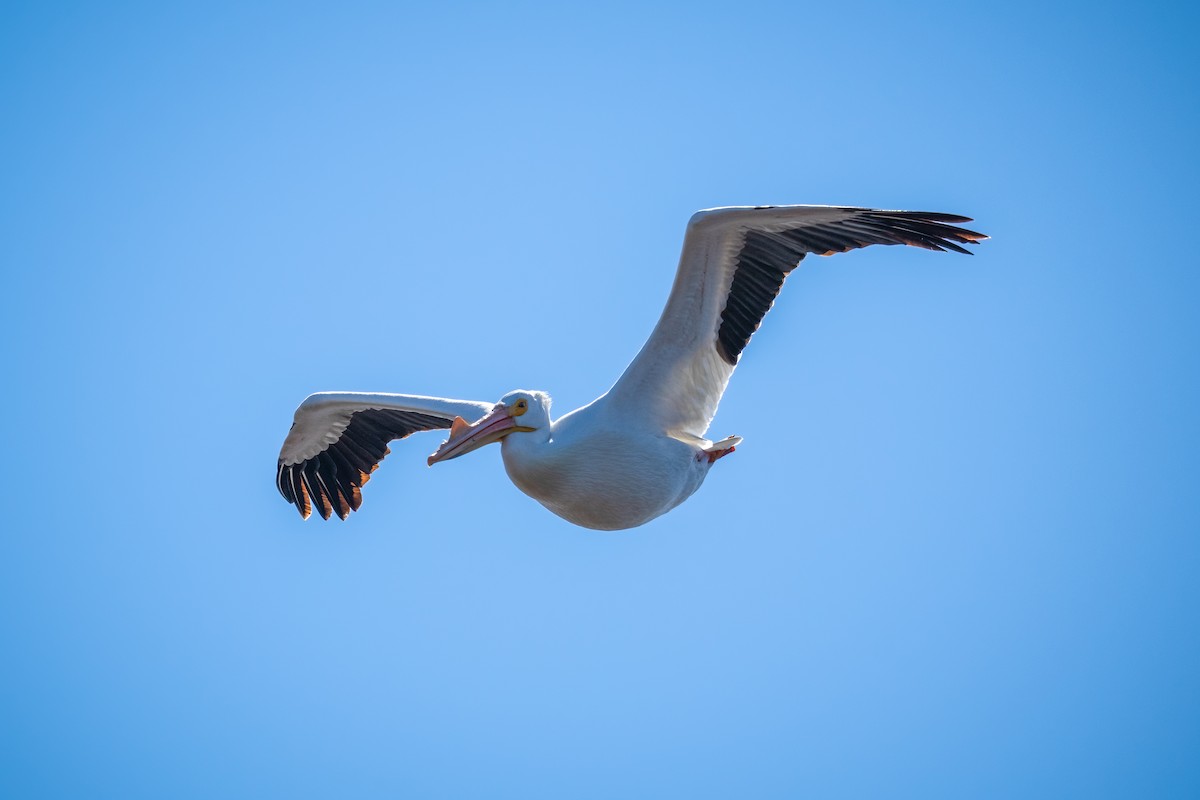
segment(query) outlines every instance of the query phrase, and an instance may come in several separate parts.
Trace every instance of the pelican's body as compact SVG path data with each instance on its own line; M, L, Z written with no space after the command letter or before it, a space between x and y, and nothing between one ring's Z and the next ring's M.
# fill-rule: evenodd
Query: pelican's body
M987 237L946 223L970 221L954 215L823 206L764 206L709 209L692 216L669 301L648 342L611 389L592 403L552 421L549 395L535 391L513 391L495 404L411 395L319 392L302 402L278 460L277 487L305 518L315 506L325 519L335 512L344 519L362 503L360 489L388 451L387 442L421 430L450 428L450 436L429 459L429 465L463 455L489 443L500 442L505 469L514 485L557 515L587 529L618 530L642 525L677 506L698 490L714 463L741 443L737 436L714 442L705 437L724 390L744 349L782 287L786 275L809 253L827 255L873 244L903 244L968 253L959 243L973 243Z
M713 463L704 451L707 441L686 442L651 429L642 429L609 415L605 396L554 421L544 434L508 435L502 440L501 450L507 475L517 487L557 515L583 527L605 530L631 528L649 521L679 505L699 488Z

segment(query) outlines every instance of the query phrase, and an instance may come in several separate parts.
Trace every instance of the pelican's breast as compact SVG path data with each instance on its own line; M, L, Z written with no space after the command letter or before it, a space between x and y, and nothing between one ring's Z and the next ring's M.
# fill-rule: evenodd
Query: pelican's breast
M593 430L558 432L547 441L515 434L505 438L502 451L506 471L515 485L554 513L578 525L600 530L616 530L638 526L668 511L692 494L702 482L709 464L696 460L696 448L667 436Z

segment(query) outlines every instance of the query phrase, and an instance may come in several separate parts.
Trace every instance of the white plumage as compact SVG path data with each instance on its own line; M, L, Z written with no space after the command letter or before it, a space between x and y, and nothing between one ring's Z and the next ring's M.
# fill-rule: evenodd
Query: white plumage
M500 440L505 469L515 485L556 514L583 527L612 530L638 526L674 508L698 489L715 461L741 442L736 436L715 443L704 437L741 354L780 290L787 274L809 253L828 255L874 244L899 244L968 253L962 246L988 237L956 226L970 218L947 214L823 206L763 206L709 209L696 213L689 223L673 288L660 320L641 351L605 396L552 421L549 395L535 391L512 391L495 404L399 394L317 393L302 402L278 459L277 487L306 519L314 506L325 519L336 513L344 519L361 504L361 487L388 451L387 442L424 430L451 428L449 439L428 459L431 465Z

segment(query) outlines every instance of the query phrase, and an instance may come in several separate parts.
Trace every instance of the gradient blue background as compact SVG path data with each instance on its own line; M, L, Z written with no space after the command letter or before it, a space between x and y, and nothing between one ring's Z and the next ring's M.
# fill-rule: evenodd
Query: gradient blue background
M189 798L242 797L1196 797L1200 792L1200 505L1197 501L1198 73L1192 25L1169 5L1003 3L568 5L245 4L191 7L152 4L5 4L0 25L0 316L4 353L4 530L0 545L0 792L4 797ZM605 535L568 526L508 484L496 448L426 470L438 434L396 444L349 523L302 522L273 488L275 458L297 402L315 390L401 391L491 400L518 386L552 391L559 414L602 394L646 338L669 290L687 216L702 206L827 202L967 213L992 237L973 258L890 247L803 262L744 359L712 429L747 439L685 506L636 531Z

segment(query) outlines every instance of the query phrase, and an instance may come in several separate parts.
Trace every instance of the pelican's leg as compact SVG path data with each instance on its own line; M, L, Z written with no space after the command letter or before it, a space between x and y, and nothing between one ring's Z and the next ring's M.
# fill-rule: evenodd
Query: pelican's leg
M735 451L736 447L743 441L741 437L735 436L729 436L722 440L714 443L702 451L707 457L709 464L713 463L720 458Z

